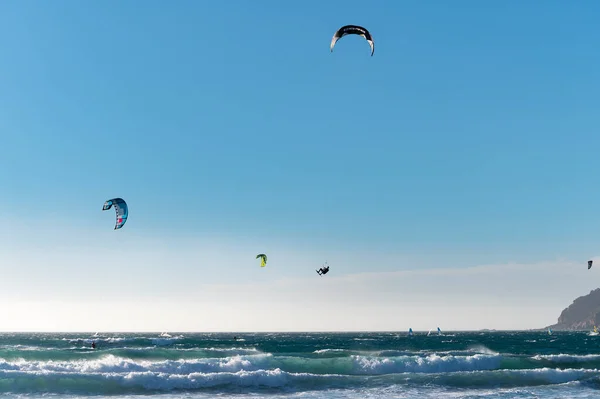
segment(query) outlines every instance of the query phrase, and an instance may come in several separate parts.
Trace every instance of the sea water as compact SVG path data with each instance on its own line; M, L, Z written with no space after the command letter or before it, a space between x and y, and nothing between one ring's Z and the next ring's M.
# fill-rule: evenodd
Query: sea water
M591 336L584 332L487 332L416 333L411 337L405 332L349 333L130 333L63 334L53 333L18 334L8 333L0 334L0 397L27 398L206 398L300 398L307 399L330 398L484 398L488 399L523 398L600 398L600 336Z

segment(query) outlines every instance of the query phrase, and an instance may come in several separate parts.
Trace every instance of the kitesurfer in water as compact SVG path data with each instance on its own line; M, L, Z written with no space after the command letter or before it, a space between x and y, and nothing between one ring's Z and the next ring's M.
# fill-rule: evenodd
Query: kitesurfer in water
M91 345L92 349L95 349L96 347L95 341L93 341Z
M316 271L320 275L326 274L329 270L329 266L325 266L327 267L323 267Z

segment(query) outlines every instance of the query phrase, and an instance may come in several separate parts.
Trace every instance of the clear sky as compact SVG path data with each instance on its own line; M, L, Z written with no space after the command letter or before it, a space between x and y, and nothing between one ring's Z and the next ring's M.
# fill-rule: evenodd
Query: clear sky
M176 1L34 2L0 1L0 284L0 330L372 330L417 329L532 328L554 323L563 307L600 284L600 269L586 270L586 260L600 254L599 169L600 3L592 0L575 2L385 1ZM345 23L368 27L376 44L373 58L365 41L356 35L342 38L332 54L328 48L333 33ZM101 212L104 200L122 196L130 206L130 217L124 228L114 232L114 211ZM327 259L332 272L321 278L313 272ZM260 269L255 254L268 253L269 266Z

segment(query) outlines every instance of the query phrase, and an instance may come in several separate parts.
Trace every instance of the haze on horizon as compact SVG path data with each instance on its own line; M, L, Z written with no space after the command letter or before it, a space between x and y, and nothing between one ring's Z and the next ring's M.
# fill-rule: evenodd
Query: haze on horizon
M342 4L231 1L227 3L182 1L169 5L149 0L142 11L134 1L91 4L65 0L51 3L3 2L0 6L0 183L0 331L327 331L420 330L530 329L553 324L564 307L598 286L600 269L587 270L586 261L599 254L600 235L597 114L600 83L600 29L595 19L600 3L548 1L543 8L511 1L495 5L468 0L451 6L439 0L422 4L382 1L370 5L351 0ZM375 41L375 56L361 37L345 37L329 52L330 36L345 23L367 26ZM104 200L123 197L130 206L129 220L122 230L114 231L114 211L101 212ZM320 278L314 271L328 260L331 272ZM259 268L255 255L268 253L268 266Z

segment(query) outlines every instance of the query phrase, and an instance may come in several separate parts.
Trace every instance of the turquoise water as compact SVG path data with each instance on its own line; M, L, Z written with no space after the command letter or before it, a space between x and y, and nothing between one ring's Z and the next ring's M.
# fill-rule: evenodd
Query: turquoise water
M587 333L559 332L479 332L416 333L410 338L405 331L384 333L244 333L212 334L172 333L168 335L142 333L134 334L0 334L0 394L4 397L61 398L100 397L213 398L429 398L600 398L600 336L591 336ZM91 342L96 342L96 349L91 348Z

